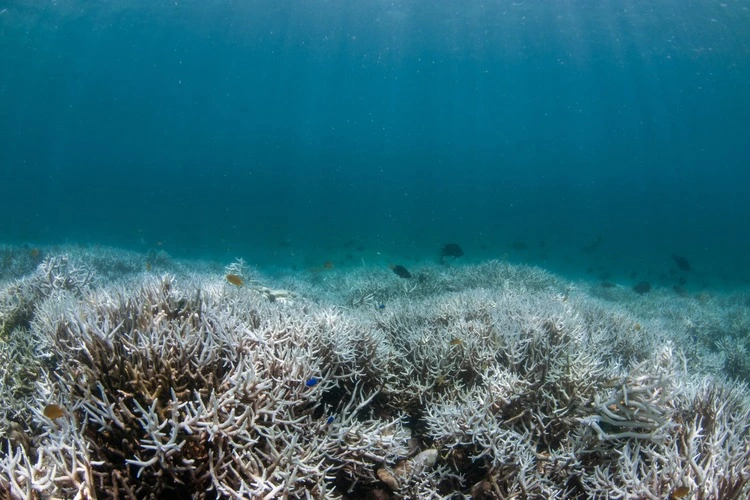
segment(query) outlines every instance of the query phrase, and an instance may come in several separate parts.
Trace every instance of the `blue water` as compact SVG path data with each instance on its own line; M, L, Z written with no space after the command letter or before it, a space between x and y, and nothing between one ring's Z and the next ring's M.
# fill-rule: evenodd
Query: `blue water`
M175 255L229 259L240 256L255 264L307 267L330 261L337 266L433 260L443 243L460 243L468 261L497 258L540 265L568 275L669 281L673 252L691 261L690 286L730 286L750 281L750 232L745 221L750 213L750 1L446 1L94 1L0 1L0 239L1 243L111 245L143 251L158 248ZM588 253L580 250L598 239L601 245Z

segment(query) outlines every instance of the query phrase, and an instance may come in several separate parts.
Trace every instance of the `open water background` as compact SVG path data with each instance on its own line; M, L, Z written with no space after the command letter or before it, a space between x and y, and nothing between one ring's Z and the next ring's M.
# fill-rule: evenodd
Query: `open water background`
M5 1L0 1L0 243L110 245L142 251L161 249L175 255L230 260L241 256L254 265L309 268L329 261L338 267L435 260L442 243L460 243L468 261L497 258L539 265L572 277L668 283L677 278L672 253L689 259L688 286L732 287L750 281L750 195L750 1L528 1L215 1Z

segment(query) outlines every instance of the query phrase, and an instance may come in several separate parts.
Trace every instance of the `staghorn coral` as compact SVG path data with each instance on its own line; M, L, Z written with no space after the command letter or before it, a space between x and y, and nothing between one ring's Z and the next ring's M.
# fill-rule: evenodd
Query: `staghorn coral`
M0 294L0 338L8 336L14 329L27 327L34 315L35 308L47 298L58 292L69 291L79 295L92 284L93 272L90 267L66 255L50 256L40 263L34 273L26 277L20 278L9 284Z
M62 495L141 497L176 492L180 494L260 497L326 495L330 488L327 481L340 471L355 478L364 475L374 479L374 465L404 453L407 435L399 419L373 420L359 415L378 391L357 385L352 373L340 372L337 377L351 385L351 396L329 410L337 417L330 423L320 400L322 394L334 388L335 381L321 364L313 317L289 310L293 323L269 310L267 302L256 295L235 296L223 290L185 295L176 289L173 277L167 276L133 294L96 292L73 304L64 301L48 303L36 316L34 328L43 349L56 352L50 378L38 383L45 393L37 395L38 405L31 415L32 450L12 449L3 462L10 492L16 496L55 492ZM68 416L53 423L37 410L54 399L68 408ZM323 381L312 387L304 382L318 376Z
M646 362L633 367L627 375L604 385L610 391L603 397L596 395L594 401L596 414L579 420L580 422L593 428L601 440L613 440L627 438L646 440L655 440L666 439L670 420L670 412L669 405L674 397L672 353L670 346L666 346L659 354L659 358L654 364L656 369L646 370ZM605 431L602 426L611 431Z
M239 260L228 269L242 276L247 286L229 285L220 266L158 277L143 272L105 285L89 272L86 286L59 286L37 296L23 328L15 327L0 346L0 358L4 363L0 391L6 403L0 417L6 439L0 454L0 493L12 497L133 498L173 496L203 498L363 498L368 494L389 498L473 498L552 497L667 498L676 487L688 487L694 498L745 498L750 490L750 405L747 386L723 380L720 364L699 362L712 354L699 346L688 352L681 303L659 314L641 303L612 308L535 269L495 263L464 267L418 269L408 287L394 275L365 270L344 274L328 273L322 289L292 277L273 284ZM50 403L65 407L65 416L52 420L42 410ZM289 289L283 300L272 300L267 292Z

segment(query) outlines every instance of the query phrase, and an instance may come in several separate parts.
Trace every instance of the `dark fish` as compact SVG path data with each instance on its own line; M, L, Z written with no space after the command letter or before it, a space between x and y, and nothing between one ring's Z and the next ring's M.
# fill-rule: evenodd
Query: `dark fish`
M449 244L444 244L442 248L440 253L441 257L451 257L456 258L460 257L464 255L463 251L459 245L455 243L447 243Z
M329 416L326 421L326 424L329 425L333 423L335 419L335 417L333 416Z
M392 271L397 275L402 278L409 279L413 276L411 274L404 266L400 265L395 265L391 267Z
M650 283L646 282L641 282L633 286L633 290L639 294L643 295L651 291L651 287Z
M615 288L617 285L615 283L607 281L602 281L599 285L603 288Z
M440 252L440 263L443 264L446 262L446 258L449 257L453 260L464 255L463 251L459 245L454 243L447 243L449 244L444 244Z
M312 377L306 381L305 384L308 387L312 387L318 384L319 383L319 379L315 377Z
M583 247L582 246L582 251L586 253L590 253L594 251L599 247L602 242L603 238L602 235L598 235L596 239L589 244Z
M521 241L518 241L511 243L511 247L516 250L527 250L528 246L525 242Z
M681 284L677 284L673 286L673 289L676 294L681 297L687 297L688 295L687 291L684 286L680 285Z
M673 261L674 261L678 268L684 271L690 271L691 267L687 259L681 256L674 254L671 257Z
M382 309L386 309L384 308L386 307L384 303L382 303L378 305L378 308L382 310Z

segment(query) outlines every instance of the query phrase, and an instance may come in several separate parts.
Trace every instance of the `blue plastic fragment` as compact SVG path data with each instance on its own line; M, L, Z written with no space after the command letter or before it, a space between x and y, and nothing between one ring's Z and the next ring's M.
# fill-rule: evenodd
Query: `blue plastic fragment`
M312 387L316 385L319 381L319 379L315 377L312 377L305 382L305 385L308 387Z

